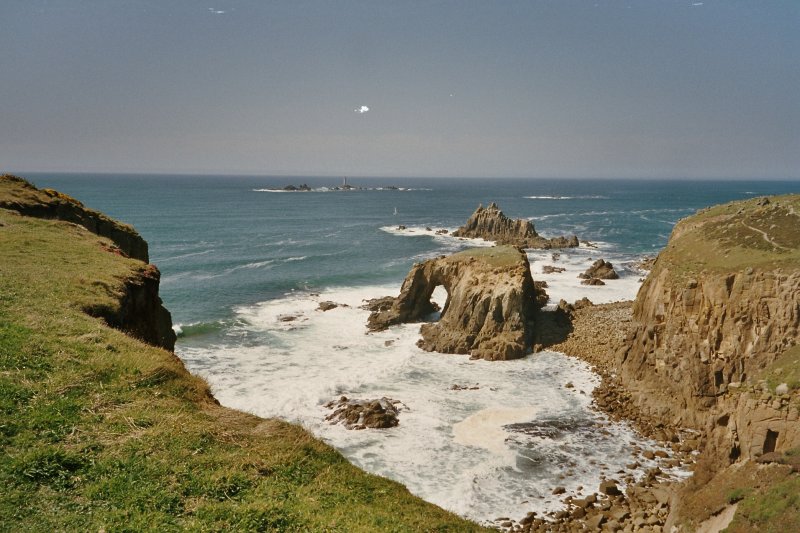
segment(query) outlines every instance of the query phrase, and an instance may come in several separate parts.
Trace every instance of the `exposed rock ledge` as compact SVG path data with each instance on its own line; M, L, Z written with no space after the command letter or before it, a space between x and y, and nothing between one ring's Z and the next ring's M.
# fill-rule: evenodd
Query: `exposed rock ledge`
M122 292L118 296L117 305L89 308L83 310L89 315L103 319L107 324L149 344L169 350L174 351L176 335L172 327L171 314L163 305L159 293L160 272L154 265L145 265L135 276L125 280Z
M24 215L37 218L56 219L81 225L93 233L112 240L126 256L149 263L147 243L133 227L115 220L97 211L87 208L79 201L67 195L51 189L39 189L23 179L9 174L0 176L0 186L3 190L3 199L0 199L0 208L14 210Z
M540 236L535 230L534 226L530 221L521 219L510 219L501 211L495 203L490 203L486 209L481 204L470 217L465 225L461 227L452 234L457 237L480 238L495 242L500 245L505 244L523 248L545 249L575 247L580 246L577 236L566 237L562 236L549 239Z
M504 360L522 357L530 350L532 338L534 312L546 302L546 294L535 288L526 254L513 246L472 249L414 265L404 281L399 296L393 299L382 299L368 319L368 328L373 331L382 330L392 325L423 320L437 309L430 299L435 288L442 285L447 290L448 297L438 322L424 324L420 331L422 338L417 344L425 350L447 353L469 354L474 358L490 360Z

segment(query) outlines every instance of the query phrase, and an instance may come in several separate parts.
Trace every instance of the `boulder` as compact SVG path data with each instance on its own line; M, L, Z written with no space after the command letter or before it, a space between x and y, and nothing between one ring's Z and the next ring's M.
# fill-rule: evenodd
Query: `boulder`
M390 308L377 308L369 317L368 326L371 331L383 330L393 325L425 320L438 308L430 299L435 288L443 285L449 295L438 321L424 324L420 331L422 338L417 344L425 350L446 353L469 354L474 358L490 360L503 360L521 357L530 351L532 341L534 314L546 301L546 293L541 289L537 290L531 277L529 264L525 253L511 245L491 248L476 248L414 265L402 285L400 295L394 299Z
M385 428L396 427L399 423L398 417L399 411L398 406L401 402L384 397L373 400L365 400L349 399L344 395L337 400L333 400L324 406L335 411L324 418L332 424L341 423L348 429Z
M597 259L584 273L578 275L579 278L590 280L588 279L609 280L618 279L619 277L612 264L601 259Z
M566 237L562 236L548 239L539 235L530 221L522 219L511 219L506 216L495 203L491 203L486 209L481 204L470 217L465 225L453 232L455 237L477 238L494 241L498 244L507 244L522 248L530 248L543 249L577 247L579 244L577 236Z

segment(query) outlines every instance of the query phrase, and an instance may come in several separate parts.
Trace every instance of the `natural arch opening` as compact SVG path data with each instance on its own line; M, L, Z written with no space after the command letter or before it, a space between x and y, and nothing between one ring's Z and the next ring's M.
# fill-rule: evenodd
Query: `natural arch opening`
M445 285L441 284L435 286L431 293L429 299L431 307L433 310L424 320L428 322L438 322L445 313L450 301L450 296Z

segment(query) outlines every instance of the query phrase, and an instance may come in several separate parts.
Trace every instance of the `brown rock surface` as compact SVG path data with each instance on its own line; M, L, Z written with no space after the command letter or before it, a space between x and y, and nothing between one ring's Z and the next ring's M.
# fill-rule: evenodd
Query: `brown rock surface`
M348 429L385 428L396 427L399 423L398 417L399 411L398 406L401 402L384 397L373 400L364 400L348 399L345 395L337 400L330 401L325 407L335 410L325 419L333 424L341 422Z
M717 405L731 383L738 384L754 376L799 341L800 329L800 229L800 195L757 205L756 201L740 202L710 209L680 222L641 289L634 307L635 329L616 354L622 382L641 406L659 419L700 429L704 428L707 412Z
M481 204L470 217L465 225L453 232L453 236L459 237L478 238L495 242L499 245L506 244L522 248L533 248L542 249L576 247L580 244L576 236L566 237L557 237L549 239L540 236L535 230L534 226L530 221L522 219L509 219L498 207L495 203L491 203L485 209Z
M474 358L501 360L522 357L531 348L534 314L543 299L538 300L526 254L510 245L490 248L478 248L415 264L403 283L400 294L389 309L378 307L369 317L368 326L371 331L381 330L396 324L422 320L437 309L430 299L436 286L445 286L448 296L438 322L424 324L421 328L422 339L418 343L424 350L448 353L470 354Z
M125 279L123 291L118 297L114 304L83 309L86 313L92 316L101 318L110 326L123 331L134 337L153 345L173 351L176 339L176 335L172 328L171 314L163 305L159 295L160 273L154 265L144 265L135 277Z
M612 263L606 261L602 259L598 259L583 273L577 277L588 280L592 279L609 280L618 279L619 276L613 267Z

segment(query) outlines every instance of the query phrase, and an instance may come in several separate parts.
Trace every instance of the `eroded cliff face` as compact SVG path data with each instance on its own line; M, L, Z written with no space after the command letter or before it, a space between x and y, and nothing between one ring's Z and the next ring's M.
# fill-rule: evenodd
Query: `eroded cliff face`
M718 398L727 392L731 384L736 388L763 369L797 342L800 324L800 271L754 269L748 266L738 272L705 274L690 278L676 278L670 268L657 263L656 268L641 288L634 307L634 320L638 324L628 346L619 352L620 372L623 382L652 414L675 424L703 427L706 411L714 407Z
M401 294L382 310L374 311L367 322L372 331L384 329L395 324L422 320L436 310L430 299L435 287L443 286L449 296L437 322L422 324L419 346L428 351L464 354L488 360L503 360L521 357L530 351L533 332L533 315L544 299L534 286L527 257L523 252L511 246L469 250L414 265L402 285Z
M109 326L119 329L136 338L155 346L174 351L176 336L172 327L171 314L163 305L159 293L160 273L154 265L146 265L133 276L125 280L123 288L118 300L118 305L88 308L83 310L88 314L103 319Z
M531 248L542 249L576 247L580 244L576 236L547 239L539 235L530 221L521 219L510 219L501 211L495 203L491 203L486 209L481 204L470 217L465 225L456 230L453 235L457 237L480 238L495 242L500 245L506 244L521 248Z
M0 208L10 209L30 217L62 220L80 225L100 236L108 238L118 246L120 251L129 257L149 263L148 245L133 227L117 221L97 211L85 207L82 203L67 195L50 189L39 189L23 179L12 175L1 175L0 180Z
M726 468L737 462L776 457L800 445L800 347L800 196L794 195L736 202L702 211L678 224L635 300L632 331L616 350L616 368L620 380L638 409L664 424L685 426L699 431L704 444L695 473L687 487L680 508L713 479L723 479Z

